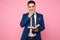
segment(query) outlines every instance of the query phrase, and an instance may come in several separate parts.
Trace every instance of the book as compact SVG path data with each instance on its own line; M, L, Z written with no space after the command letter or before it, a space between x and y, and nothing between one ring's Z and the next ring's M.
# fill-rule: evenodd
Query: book
M30 26L27 28L34 29L35 29L39 27L40 25L39 23L38 25L34 26L36 27Z

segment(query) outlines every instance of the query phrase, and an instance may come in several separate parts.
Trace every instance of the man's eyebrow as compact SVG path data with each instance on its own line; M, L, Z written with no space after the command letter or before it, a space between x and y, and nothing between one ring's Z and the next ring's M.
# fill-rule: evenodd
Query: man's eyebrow
M32 7L34 7L33 5Z
M27 6L30 7L32 6Z

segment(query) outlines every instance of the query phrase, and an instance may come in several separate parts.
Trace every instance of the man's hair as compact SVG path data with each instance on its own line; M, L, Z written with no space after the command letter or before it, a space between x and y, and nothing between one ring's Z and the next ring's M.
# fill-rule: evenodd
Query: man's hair
M29 1L28 1L27 5L30 5L28 4L33 3L35 6L35 1L31 0Z

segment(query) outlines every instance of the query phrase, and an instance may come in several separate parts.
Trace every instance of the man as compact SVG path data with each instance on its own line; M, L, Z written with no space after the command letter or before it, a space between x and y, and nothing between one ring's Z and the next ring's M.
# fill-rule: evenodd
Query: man
M23 14L23 15L22 19L20 23L20 26L25 28L24 29L21 39L22 40L41 40L41 31L45 29L44 23L43 16L42 14L38 13L35 11L36 7L36 5L34 1L28 1L27 5L28 7L28 11L30 12Z

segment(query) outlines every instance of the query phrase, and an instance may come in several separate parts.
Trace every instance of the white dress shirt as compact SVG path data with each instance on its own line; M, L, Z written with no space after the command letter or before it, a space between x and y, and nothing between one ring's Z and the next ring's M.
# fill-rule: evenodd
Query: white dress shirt
M36 35L36 33L34 34L32 33L32 29L30 29L28 36L33 37L37 36ZM35 26L36 24L36 11L34 14ZM32 26L32 16L30 19L30 26Z

